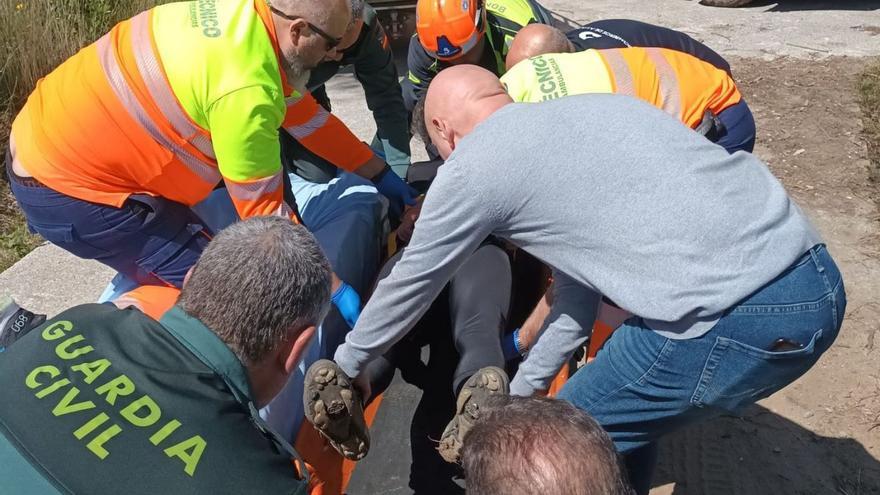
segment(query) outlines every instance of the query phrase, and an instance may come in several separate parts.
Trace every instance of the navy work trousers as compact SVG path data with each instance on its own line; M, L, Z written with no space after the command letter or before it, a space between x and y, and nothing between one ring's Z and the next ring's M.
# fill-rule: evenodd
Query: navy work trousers
M18 177L12 171L7 157L7 168L11 189L26 218L29 229L59 247L79 257L99 261L143 285L164 285L181 287L184 278L210 240L210 234L197 215L187 206L164 198L145 195L132 195L120 208L86 201L71 197L44 186L32 179Z

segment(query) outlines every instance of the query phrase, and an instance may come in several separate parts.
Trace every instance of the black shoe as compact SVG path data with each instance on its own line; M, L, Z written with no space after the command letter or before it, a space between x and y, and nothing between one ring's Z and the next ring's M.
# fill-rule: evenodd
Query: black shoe
M42 324L46 321L46 315L39 314L35 314L21 307L10 297L0 298L0 351L4 350L31 330Z

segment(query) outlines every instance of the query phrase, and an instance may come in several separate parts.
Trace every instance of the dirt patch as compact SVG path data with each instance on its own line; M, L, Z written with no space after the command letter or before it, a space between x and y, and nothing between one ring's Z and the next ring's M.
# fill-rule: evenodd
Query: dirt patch
M880 60L862 73L858 85L864 125L863 134L867 144L868 157L871 163L869 174L872 181L880 188Z
M880 329L880 217L876 206L877 184L871 182L857 89L860 76L872 59L840 57L814 62L784 59L770 62L752 59L730 60L739 84L756 117L758 128L757 154L766 161L821 232L844 275L848 298L847 317L836 343L807 375L782 391L749 410L740 418L726 417L688 429L661 441L661 459L652 494L880 494Z

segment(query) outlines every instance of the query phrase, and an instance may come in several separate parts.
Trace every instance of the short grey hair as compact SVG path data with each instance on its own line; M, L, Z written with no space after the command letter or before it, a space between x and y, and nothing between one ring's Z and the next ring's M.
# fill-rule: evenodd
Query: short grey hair
M361 19L363 19L365 4L365 0L350 0L351 8L351 22L352 24Z
M426 98L424 96L415 103L411 115L411 134L412 134L420 138L425 145L431 145L432 143L425 120L425 102Z
M331 285L331 266L313 236L302 226L278 216L251 217L221 231L207 247L194 267L181 292L178 304L185 312L201 321L229 346L245 366L260 362L283 341L294 338L307 327L319 324L329 309Z
M472 495L523 495L537 493L544 495L628 495L632 493L611 439L588 414L561 400L542 397L497 396L490 398L488 407L482 410L479 419L465 436L462 451L462 463L467 482L467 494Z

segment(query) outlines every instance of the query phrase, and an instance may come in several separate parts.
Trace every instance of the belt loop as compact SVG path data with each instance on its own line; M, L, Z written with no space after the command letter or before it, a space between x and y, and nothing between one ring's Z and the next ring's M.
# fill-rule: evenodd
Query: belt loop
M824 265L820 262L818 254L818 248L823 245L819 244L810 248L809 253L818 272L820 273L824 273L825 269Z

